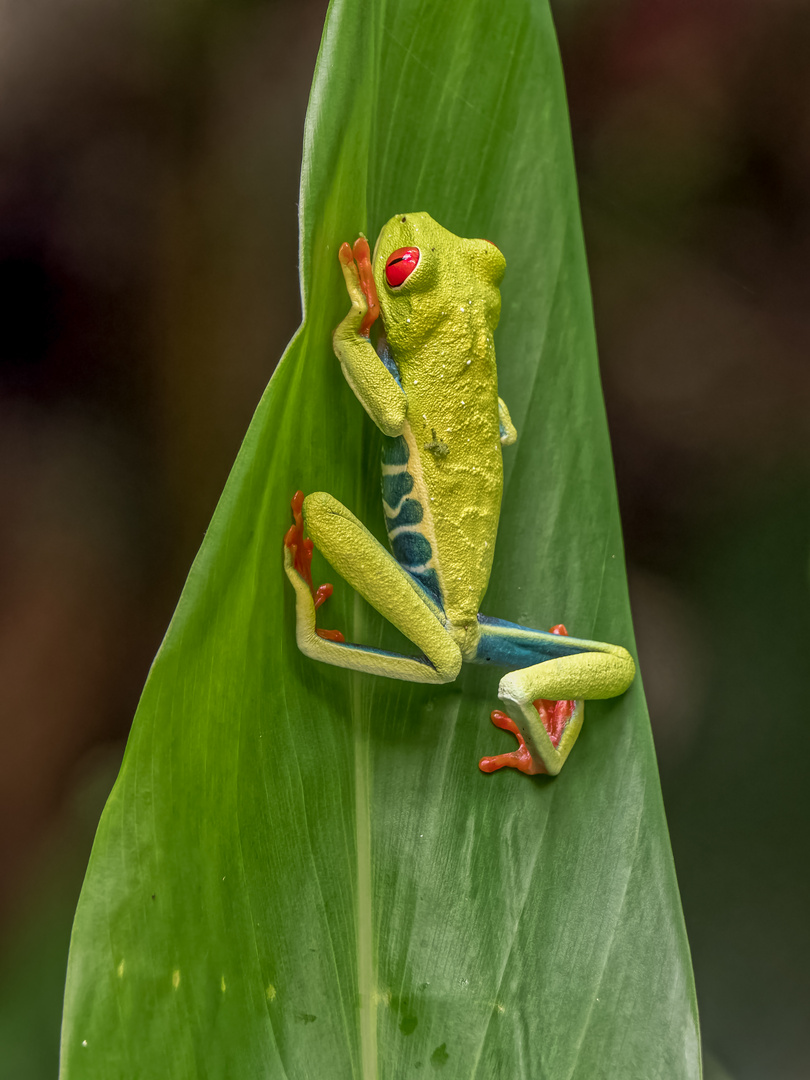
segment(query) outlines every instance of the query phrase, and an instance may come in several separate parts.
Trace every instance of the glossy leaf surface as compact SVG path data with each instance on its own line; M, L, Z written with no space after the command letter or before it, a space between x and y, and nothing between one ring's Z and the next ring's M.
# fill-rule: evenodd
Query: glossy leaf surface
M547 6L526 0L371 3L343 0L330 9L312 92L303 163L301 265L305 316L256 413L145 689L120 775L101 821L74 928L63 1034L64 1078L192 1077L449 1078L683 1078L699 1076L697 1021L689 960L640 678L622 700L587 705L584 731L559 779L531 778L507 770L487 777L476 767L480 756L514 748L514 740L490 725L500 670L465 667L457 684L436 689L352 674L304 659L295 646L293 597L280 563L294 489L330 491L383 539L379 486L379 437L345 383L331 349L331 331L348 308L336 250L362 230L372 238L393 213L424 209L457 235L489 237L507 256L501 324L496 336L501 388L520 437L505 453L506 483L496 559L484 612L544 629L563 620L571 633L633 646L615 489L599 378L562 75ZM396 634L315 556L315 579L336 584L320 622L368 643L397 642Z

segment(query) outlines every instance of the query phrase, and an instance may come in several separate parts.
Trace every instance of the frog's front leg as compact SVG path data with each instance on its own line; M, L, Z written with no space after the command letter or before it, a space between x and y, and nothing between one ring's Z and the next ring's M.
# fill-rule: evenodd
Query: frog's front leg
M347 382L372 420L383 433L390 436L402 434L407 408L407 398L392 371L379 357L369 339L370 329L379 312L379 303L371 269L369 247L364 237L360 237L352 247L345 242L338 253L351 303L350 311L334 331L333 346Z
M481 634L475 662L501 664L516 668L501 679L498 695L515 718L496 711L491 718L497 726L514 731L521 745L515 753L482 760L481 767L485 772L510 765L530 773L545 772L551 775L559 773L576 740L582 725L584 709L583 701L618 696L628 688L634 676L635 666L630 654L620 646L569 637L562 625L547 633L480 616Z
M316 597L304 577L296 567L296 547L285 540L284 555L285 571L296 592L296 629L298 646L305 655L330 664L372 674L416 682L433 683L451 682L456 678L462 663L460 649L443 627L441 610L435 606L415 581L349 510L327 493L315 492L303 501L303 516L314 543L337 572L378 611L423 651L424 657L407 656L322 636L315 628Z

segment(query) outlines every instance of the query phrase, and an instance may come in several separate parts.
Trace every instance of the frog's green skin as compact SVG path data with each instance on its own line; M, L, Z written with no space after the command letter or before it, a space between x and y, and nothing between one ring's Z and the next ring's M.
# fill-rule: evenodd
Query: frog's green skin
M502 496L502 446L515 442L516 432L498 392L493 336L500 316L500 286L506 260L489 241L461 239L421 212L392 217L381 232L371 259L385 333L377 350L359 331L368 306L354 261L342 263L352 308L334 333L334 347L349 385L383 435L383 499L392 557L347 509L325 492L312 493L303 503L307 532L335 570L420 649L424 656L410 657L322 638L315 632L315 607L308 584L296 570L291 549L285 546L285 568L297 594L297 641L302 651L315 659L369 673L420 682L444 683L455 679L463 661L514 667L500 682L499 697L519 713L515 721L537 771L558 773L582 727L582 699L611 697L626 691L635 673L632 658L620 647L532 630L479 615L490 576ZM532 702L537 699L577 699L577 706L555 747ZM419 264L400 286L389 287L385 270L388 257L399 248L418 248Z

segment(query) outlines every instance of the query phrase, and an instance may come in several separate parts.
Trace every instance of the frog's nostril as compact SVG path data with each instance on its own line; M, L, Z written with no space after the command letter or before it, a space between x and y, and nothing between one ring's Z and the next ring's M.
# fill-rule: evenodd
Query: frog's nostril
M420 259L420 252L418 248L409 247L396 250L391 254L386 262L385 272L387 281L391 288L397 288L409 277L416 268Z

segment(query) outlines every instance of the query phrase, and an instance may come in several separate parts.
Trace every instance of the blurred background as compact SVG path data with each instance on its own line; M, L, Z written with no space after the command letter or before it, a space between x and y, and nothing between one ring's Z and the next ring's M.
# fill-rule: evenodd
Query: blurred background
M259 396L298 321L297 190L305 109L326 0L167 0L158 6L130 0L8 0L0 6L0 768L0 1075L18 1080L56 1076L62 991L71 921L99 813L117 770L142 684ZM810 1075L810 909L807 663L810 636L810 5L792 0L555 0L554 7L567 81L606 398L613 439L637 632L697 983L709 1077L803 1080Z

